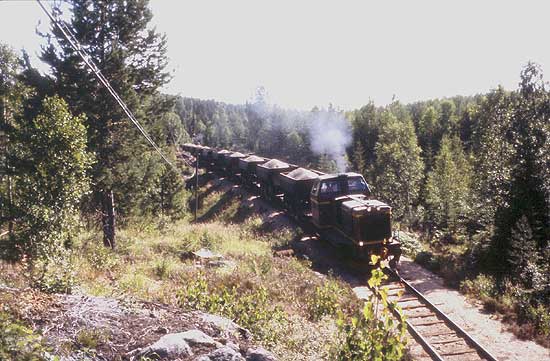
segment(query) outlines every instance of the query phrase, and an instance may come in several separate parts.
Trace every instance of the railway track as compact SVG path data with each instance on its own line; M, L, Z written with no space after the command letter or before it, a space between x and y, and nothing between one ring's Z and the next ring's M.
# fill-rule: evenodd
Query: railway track
M388 299L401 307L409 332L424 349L433 360L470 361L482 360L493 361L497 360L494 356L469 335L466 331L453 321L434 304L430 301L412 285L389 268L384 270L390 277L390 282L384 286L388 289ZM401 317L397 312L393 313L397 318Z

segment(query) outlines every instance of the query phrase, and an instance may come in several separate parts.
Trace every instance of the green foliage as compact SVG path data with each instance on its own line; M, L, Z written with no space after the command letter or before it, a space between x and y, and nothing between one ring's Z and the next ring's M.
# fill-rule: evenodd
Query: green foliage
M486 274L481 274L472 280L468 279L461 282L460 287L461 292L465 293L472 296L476 299L483 300L493 297L497 296L497 288L495 280L493 277L485 275Z
M548 105L550 101L550 93L546 88L547 84L542 80L542 73L538 67L533 64L528 64L522 73L517 102L512 117L509 131L514 150L513 155L512 178L510 191L506 197L506 206L500 209L496 216L496 230L492 250L493 267L505 274L511 271L515 274L519 272L520 261L517 256L518 248L524 246L531 256L531 261L544 268L544 253L549 245L550 223L550 188L548 188L548 172L550 161L550 109Z
M15 320L9 314L0 309L0 360L7 360L30 361L43 361L47 360L46 354L48 350L44 344L41 337L33 332L32 330Z
M108 269L113 269L120 263L116 256L108 249L102 246L95 244L90 244L86 250L85 255L87 260L92 268L98 271Z
M103 343L107 342L109 339L108 331L104 330L96 329L80 329L76 336L76 341L80 349L91 350L95 349Z
M475 122L474 134L472 141L475 154L474 163L473 188L475 192L473 203L476 215L475 219L480 227L488 228L494 224L496 213L498 209L506 206L506 199L511 187L511 174L513 147L508 136L513 109L513 97L500 87L483 97L479 105L473 108L472 116Z
M406 325L404 317L396 303L388 300L387 292L381 285L382 281L388 277L379 269L374 269L368 283L373 290L373 294L369 297L362 310L348 319L341 313L338 323L338 328L341 335L341 340L334 352L334 359L341 360L380 360L401 360L404 355L406 343ZM390 310L398 310L401 321L395 321Z
M238 288L234 286L219 285L212 287L204 276L199 275L193 280L189 281L178 291L179 305L183 308L189 310L199 310L222 315L234 320L240 325L248 329L261 340L272 344L280 337L281 325L285 324L286 315L279 307L270 305L268 290L262 286L251 289Z
M71 252L54 243L41 248L41 255L30 263L30 276L33 287L47 293L70 293L73 287L77 284L75 266L71 258Z
M20 252L30 257L31 275L39 288L52 291L70 291L73 278L69 259L70 255L66 248L71 244L78 215L78 208L81 198L89 190L89 181L86 174L92 162L92 157L86 150L86 130L83 124L83 117L75 117L68 111L66 102L57 97L44 99L41 113L31 122L21 122L13 133L16 142L13 155L13 163L17 170L15 181L15 210L19 224L14 246Z
M363 147L361 142L358 141L355 146L354 148L355 148L353 155L353 163L355 168L357 172L365 176L367 173L367 165L365 157L365 152L364 147Z
M420 156L421 150L417 143L417 139L412 123L409 119L398 120L393 114L386 112L383 117L379 138L375 148L377 157L375 165L376 181L376 191L380 197L387 200L392 205L394 214L398 218L405 218L411 220L413 216L413 206L417 203L422 179L424 166Z
M419 253L423 251L423 247L419 240L418 241L418 236L409 234L405 232L399 232L399 241L401 245L401 248L404 254L414 259Z
M535 306L531 304L525 304L519 307L521 310L520 314L523 322L527 321L535 325L537 332L543 337L547 339L550 337L550 308L547 304L546 306L541 304Z
M163 257L162 259L157 261L154 267L155 274L161 279L167 279L172 277L176 274L177 266L177 261L171 258Z
M316 287L313 293L310 297L307 302L308 313L311 320L315 321L319 321L323 316L327 315L331 316L336 315L338 310L340 309L339 300L342 291L337 283L329 280L323 284Z
M428 175L426 188L427 192L426 201L431 220L433 220L435 226L452 234L456 234L464 224L470 213L470 191L472 174L472 170L468 160L464 154L461 143L459 138L444 136L441 142L440 150L435 159L435 163L432 170Z

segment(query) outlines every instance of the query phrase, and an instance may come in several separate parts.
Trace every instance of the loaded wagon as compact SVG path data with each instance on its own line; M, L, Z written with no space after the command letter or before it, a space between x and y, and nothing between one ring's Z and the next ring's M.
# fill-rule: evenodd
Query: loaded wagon
M213 149L207 146L203 146L200 153L200 157L199 166L200 166L204 168L210 168L211 165L213 161L212 153L215 151Z
M259 156L254 155L250 155L250 156L239 159L239 167L241 175L241 180L243 184L247 187L252 187L256 179L256 169L257 165L265 163L269 160Z
M284 194L284 204L292 213L298 215L309 209L310 192L315 181L319 176L325 174L314 170L310 170L303 168L297 168L289 172L284 172L279 174L280 186Z
M215 153L213 153L215 159L214 160L216 169L220 170L224 170L226 158L228 155L232 153L233 152L223 149Z
M234 176L240 173L239 162L240 159L248 157L244 154L239 152L235 152L225 157L225 169L230 175Z
M260 164L256 166L256 175L259 181L261 193L265 198L274 198L283 191L280 186L281 179L277 176L281 173L291 171L299 167L276 159L272 159L264 164Z

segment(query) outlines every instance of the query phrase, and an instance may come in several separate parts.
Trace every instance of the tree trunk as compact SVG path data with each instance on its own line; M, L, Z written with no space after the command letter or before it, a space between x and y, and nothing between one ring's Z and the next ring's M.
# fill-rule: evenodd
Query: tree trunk
M6 213L4 213L4 206L2 212L2 217L6 217L8 220L8 231L10 240L14 239L13 238L13 232L14 228L13 221L13 192L12 179L10 173L10 167L8 158L9 156L9 135L7 134L8 116L6 102L5 97L2 97L2 124L6 126L4 132L4 141L5 171L7 183L7 196Z
M103 204L102 220L103 230L103 242L105 247L115 248L115 234L116 236L115 227L115 209L114 194L112 190L103 194L104 199Z
M14 232L13 211L13 191L12 182L10 174L7 175L8 189L8 213L9 219L8 228L9 236L10 240L13 240L14 235L13 230ZM8 171L9 173L9 168Z

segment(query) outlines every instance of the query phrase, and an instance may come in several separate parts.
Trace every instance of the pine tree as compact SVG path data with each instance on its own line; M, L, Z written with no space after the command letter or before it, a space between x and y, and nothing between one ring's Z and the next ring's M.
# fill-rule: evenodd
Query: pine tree
M399 120L389 112L385 112L382 117L379 138L375 148L376 154L375 170L376 180L376 188L380 197L389 201L397 217L401 218L405 216L411 220L413 216L413 207L417 204L424 166L420 154L421 150L418 144L413 125L410 119Z
M73 112L87 114L88 146L97 155L97 162L92 170L93 186L90 208L95 209L101 214L104 233L104 245L115 247L115 206L118 201L117 212L128 215L140 205L132 200L142 199L143 184L135 182L129 174L128 165L139 168L133 173L147 173L145 168L155 163L143 164L139 160L152 150L128 119L118 104L86 68L57 28L51 27L59 43L59 48L50 42L43 52L42 58L51 66L58 93L67 100ZM153 15L148 8L148 0L93 0L72 0L70 25L74 35L144 127L148 129L158 120L167 109L159 109L153 98L157 91L168 79L168 75L164 70L166 62L166 39L147 27ZM162 139L154 139L162 144ZM159 158L154 159L160 165ZM149 180L154 184L154 177Z

